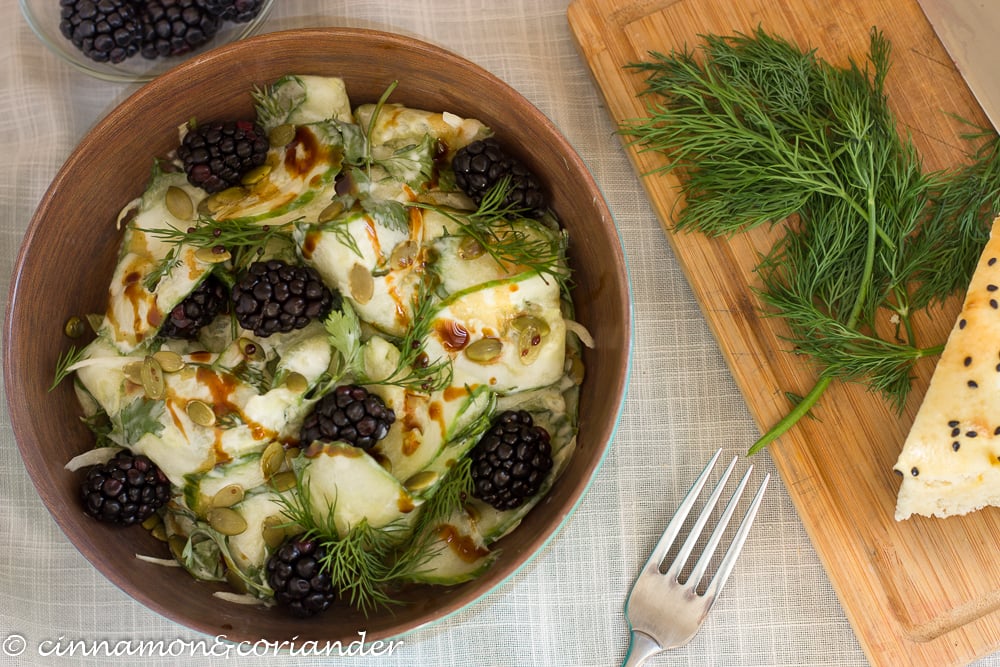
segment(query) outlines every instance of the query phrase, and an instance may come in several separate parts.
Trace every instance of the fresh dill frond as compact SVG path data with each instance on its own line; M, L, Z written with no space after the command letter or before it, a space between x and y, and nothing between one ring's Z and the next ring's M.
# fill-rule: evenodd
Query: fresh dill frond
M321 568L330 577L333 587L355 607L366 614L379 607L389 606L397 602L387 593L387 585L395 578L394 561L402 527L395 523L380 528L372 527L365 519L350 527L342 536L334 523L334 504L329 505L321 518L316 515L309 488L298 476L295 489L279 494L277 501L282 508L282 512L289 520L288 525L296 525L305 530L301 539L314 539L322 545L326 555L320 561Z
M71 368L76 364L83 359L85 349L77 349L75 345L59 355L57 359L55 372L53 381L48 390L51 392L68 376L72 374Z
M210 218L201 218L196 225L186 230L171 226L154 229L136 229L167 243L175 245L150 275L157 274L157 280L169 271L169 265L176 262L176 247L183 244L199 248L224 248L232 255L234 266L247 265L266 249L274 244L294 249L295 243L292 234L293 223L276 226L238 220L226 220L220 221Z
M507 195L510 188L510 176L504 176L486 192L476 210L471 212L463 212L422 202L407 202L409 206L435 211L454 222L459 232L474 240L502 269L509 270L514 267L536 272L555 280L563 294L568 294L571 286L571 276L566 260L568 236L564 229L555 229L530 217L530 212L507 202Z
M434 272L428 268L421 276L412 304L412 320L399 346L400 354L393 372L383 379L370 378L372 383L398 386L428 393L441 390L450 385L453 378L453 367L452 360L446 356L432 361L428 359L425 350L425 342L431 332L431 325L436 314L438 301L435 292L435 286L439 280Z
M815 386L752 446L751 453L767 445L807 414L832 381L862 382L896 408L901 408L909 392L914 361L941 351L940 342L917 341L911 318L917 312L967 286L1000 200L1000 145L994 132L982 131L969 139L980 146L970 156L971 164L954 170L925 174L912 138L900 132L888 105L885 87L892 47L882 33L873 28L866 61L838 67L760 28L749 34L706 36L699 50L650 55L650 60L629 66L647 75L647 116L622 123L620 129L642 151L657 151L667 162L653 174L676 172L685 204L674 215L675 228L726 237L761 225L776 226L781 236L756 267L762 283L757 292L769 315L787 322L792 349L816 363L819 378ZM897 323L890 335L880 335L885 321Z

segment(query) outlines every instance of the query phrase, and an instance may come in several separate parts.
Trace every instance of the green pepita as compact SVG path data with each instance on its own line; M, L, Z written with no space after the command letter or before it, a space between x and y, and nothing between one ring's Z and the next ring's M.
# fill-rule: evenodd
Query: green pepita
M322 224L333 220L339 216L344 210L344 204L340 201L333 201L322 210L318 216L317 221Z
M75 339L81 337L85 332L86 328L83 319L77 316L73 316L68 318L64 325L64 332L67 337Z
M133 361L126 364L123 368L123 372L126 379L134 384L139 385L143 385L142 374L143 361Z
M215 507L207 511L206 518L208 523L212 528L221 533L229 536L238 535L246 531L248 526L246 520L239 512L227 507Z
M485 253L485 249L479 241L470 236L465 236L460 242L457 251L457 255L464 260L471 260L480 257Z
M411 266L415 261L418 249L418 245L411 240L405 240L395 246L390 256L390 266L396 269L402 269Z
M87 315L86 318L92 330L96 333L100 330L103 325L105 316L102 314L93 313Z
M518 335L518 356L522 364L529 365L533 363L537 358L541 348L542 336L539 330L536 326L529 324L522 329Z
M157 361L164 372L169 373L177 372L184 368L185 364L181 355L170 350L159 350L153 354L153 358Z
M417 492L427 488L436 482L440 476L438 472L431 470L425 470L416 473L410 477L405 481L404 486L409 492Z
M531 328L540 335L544 337L550 333L550 328L547 322L543 319L530 315L520 315L511 321L512 328L520 334Z
M296 135L296 129L294 125L290 124L283 124L275 127L269 132L268 136L269 142L272 147L282 147L286 146L294 140Z
M281 443L277 441L272 441L264 450L261 456L261 467L264 478L268 480L283 469L285 461L285 450Z
M245 186L252 186L264 180L269 175L272 170L271 166L267 164L262 164L246 173L241 178L241 184Z
M477 363L483 364L491 362L499 358L502 353L503 347L502 341L496 338L490 337L484 337L473 342L465 348L464 353L468 359Z
M265 544L269 549L275 549L282 544L286 536L286 531L283 524L287 523L287 519L278 514L267 516L262 523L262 537Z
M242 486L238 484L229 484L218 491L213 497L210 504L212 508L228 508L242 501L245 496L245 492Z
M287 491L296 487L297 481L294 471L282 471L271 477L269 481L272 488L279 493Z
M286 376L284 384L291 391L297 393L303 393L309 389L309 382L303 375L297 372L291 372Z
M359 304L365 304L370 301L374 293L374 280L369 270L360 264L355 263L352 267L349 273L348 280L350 290L353 297Z
M197 399L193 399L188 402L186 406L186 412L191 421L198 425L206 427L214 426L216 422L216 415L213 408L207 403Z
M264 361L266 358L264 351L260 345L254 341L246 338L240 338L238 341L239 348L244 356L246 358L251 361Z
M195 208L191 198L186 191L179 187L175 186L169 186L166 191L165 196L165 204L169 213L177 219L186 221L192 219Z
M195 253L195 258L199 261L209 264L217 264L225 262L231 259L231 253L224 247L220 245L199 248Z
M160 400L166 397L166 384L162 369L157 361L151 356L146 356L142 363L140 372L141 380L141 384L147 397L153 400Z

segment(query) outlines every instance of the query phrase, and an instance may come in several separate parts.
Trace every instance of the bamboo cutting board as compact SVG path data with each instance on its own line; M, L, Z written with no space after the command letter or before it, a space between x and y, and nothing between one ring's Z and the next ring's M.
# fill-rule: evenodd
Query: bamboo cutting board
M815 410L769 450L867 656L874 665L962 665L1000 648L1000 509L992 508L962 518L893 520L898 479L891 471L933 370L933 358L918 368L913 394L901 415L859 385L832 385ZM929 170L954 166L964 159L963 127L949 113L986 125L984 116L914 0L576 0L569 6L569 24L616 123L643 115L643 77L622 66L643 59L648 52L690 49L699 43L699 35L753 31L758 25L838 64L866 57L871 27L881 28L894 47L887 92L901 128L912 135ZM696 233L673 233L669 219L677 198L673 176L642 176L663 163L657 155L625 147L735 377L762 432L789 410L785 392L805 394L816 380L809 364L786 351L780 321L762 318L751 290L755 260L776 238L765 229L714 241ZM960 305L958 297L915 324L923 345L944 342Z

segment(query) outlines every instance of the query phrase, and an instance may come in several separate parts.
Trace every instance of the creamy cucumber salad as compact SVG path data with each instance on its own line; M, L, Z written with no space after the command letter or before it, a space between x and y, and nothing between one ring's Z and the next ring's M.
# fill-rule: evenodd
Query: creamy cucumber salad
M167 543L171 559L144 553L146 560L184 566L197 579L230 582L234 592L218 594L234 601L275 604L303 617L341 603L367 610L393 602L393 591L413 583L454 584L479 576L499 557L495 545L543 498L573 455L586 331L573 321L566 234L546 205L537 179L501 145L483 122L391 103L392 86L378 102L353 107L341 78L287 76L252 94L256 118L231 121L196 118L182 127L177 152L154 161L148 187L118 216L123 236L105 313L88 317L97 335L77 342L61 361L56 378L71 377L97 443L67 466L85 476L81 493L87 513L112 524L140 523Z

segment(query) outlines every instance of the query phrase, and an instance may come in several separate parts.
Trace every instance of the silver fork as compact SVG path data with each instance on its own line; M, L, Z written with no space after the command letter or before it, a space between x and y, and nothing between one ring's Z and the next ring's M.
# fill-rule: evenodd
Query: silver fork
M753 465L748 468L726 506L687 579L681 582L680 577L737 461L735 456L720 478L683 544L664 573L661 569L665 558L681 531L684 522L698 498L721 454L720 450L715 453L678 508L636 580L625 604L625 616L630 628L630 641L623 667L639 667L650 657L662 651L683 646L690 642L701 626L732 571L763 497L770 475L765 475L714 575L703 589L698 589L747 484Z

